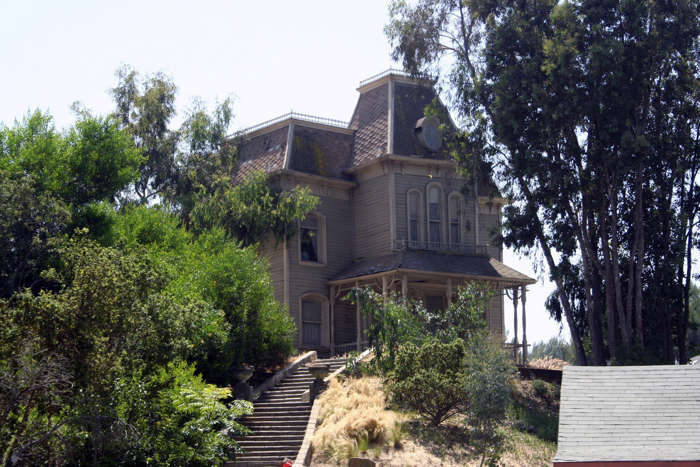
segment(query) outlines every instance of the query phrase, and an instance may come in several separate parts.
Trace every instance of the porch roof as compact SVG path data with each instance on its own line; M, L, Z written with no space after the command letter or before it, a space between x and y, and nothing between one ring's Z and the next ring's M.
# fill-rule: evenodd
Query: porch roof
M392 254L358 262L340 274L328 283L337 284L364 277L395 271L431 273L435 274L457 276L479 280L489 280L520 285L537 283L535 279L529 277L505 265L496 259L484 256L473 256L449 254L423 250L403 250Z

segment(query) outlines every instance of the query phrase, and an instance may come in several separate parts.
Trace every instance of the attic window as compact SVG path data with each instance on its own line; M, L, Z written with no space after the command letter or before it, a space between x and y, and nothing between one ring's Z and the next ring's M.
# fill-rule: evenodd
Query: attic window
M442 142L442 131L440 128L440 122L438 118L434 116L424 117L416 121L415 133L420 143L427 149L431 151L436 151L440 149Z

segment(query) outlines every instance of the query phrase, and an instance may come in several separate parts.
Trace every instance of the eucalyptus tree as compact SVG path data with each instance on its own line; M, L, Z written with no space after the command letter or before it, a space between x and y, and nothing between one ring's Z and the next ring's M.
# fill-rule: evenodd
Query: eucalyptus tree
M643 0L560 1L494 0L394 0L390 6L391 20L385 29L394 47L393 55L412 73L440 75L466 130L460 137L461 163L466 168L477 166L472 160L491 162L513 204L505 210L505 243L521 251L540 250L557 287L548 304L549 311L568 322L579 363L603 364L608 358L614 361L685 359L693 244L697 245L700 155L698 149L698 32L700 28L697 0L658 2ZM590 356L583 350L590 343Z

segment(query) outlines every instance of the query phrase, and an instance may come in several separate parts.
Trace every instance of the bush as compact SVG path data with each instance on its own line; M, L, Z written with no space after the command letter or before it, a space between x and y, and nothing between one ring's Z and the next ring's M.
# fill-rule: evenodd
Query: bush
M416 412L435 426L462 411L468 403L467 381L463 366L466 350L464 343L460 338L450 343L442 343L436 340L431 340L419 345L408 343L399 348L396 358L396 365L390 377L389 389L394 401L400 405Z

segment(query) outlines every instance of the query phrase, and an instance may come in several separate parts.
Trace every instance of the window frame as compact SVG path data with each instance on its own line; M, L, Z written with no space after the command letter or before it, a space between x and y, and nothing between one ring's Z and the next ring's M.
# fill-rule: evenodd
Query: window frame
M463 228L464 222L464 198L461 193L454 191L448 196L448 204L447 208L448 214L447 223L448 227L447 231L448 239L448 244L451 246L461 246L463 242L464 236ZM454 224L451 210L453 198L458 201L456 222L458 235L458 241L455 241L452 234L452 227Z
M425 204L426 243L427 249L440 249L444 242L445 235L444 234L444 190L441 184L436 182L431 182L426 185L425 192ZM439 204L438 209L439 217L436 221L431 219L430 212L430 193L433 188L437 189L439 194ZM437 242L432 241L430 228L432 223L438 225L439 229Z
M300 265L320 267L327 265L327 253L326 230L326 219L324 215L318 212L312 212L307 214L307 218L314 217L317 223L317 241L316 250L317 261L304 260L302 254L303 221L299 221L298 224L297 239L298 237L297 245L298 261Z
M407 237L409 245L414 246L420 245L423 237L423 211L424 213L423 204L423 193L417 188L411 188L406 193L406 215ZM416 205L417 215L416 219L417 227L417 238L412 238L411 231L411 205L410 201L412 193L417 195L417 207Z

